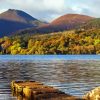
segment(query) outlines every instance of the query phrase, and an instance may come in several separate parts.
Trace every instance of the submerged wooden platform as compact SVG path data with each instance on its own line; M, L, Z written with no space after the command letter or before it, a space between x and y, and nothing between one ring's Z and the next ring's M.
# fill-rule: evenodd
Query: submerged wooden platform
M11 87L13 95L17 97L18 100L84 100L74 96L72 96L68 94L66 94L63 92L62 92L55 88L54 87L46 86L43 84L39 82L31 81L12 81L11 83Z

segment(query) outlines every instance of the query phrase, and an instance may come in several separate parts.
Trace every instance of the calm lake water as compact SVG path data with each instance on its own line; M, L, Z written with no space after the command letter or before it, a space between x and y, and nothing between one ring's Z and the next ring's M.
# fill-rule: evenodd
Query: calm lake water
M53 86L67 93L77 96L81 96L83 95L90 90L97 86L100 86L100 55L57 55L59 56L55 55L38 56L40 55L34 56L22 56L18 55L14 56L7 55L4 55L0 56L0 100L15 100L17 99L11 96L10 86L10 82L13 80L33 80L42 82L47 85Z

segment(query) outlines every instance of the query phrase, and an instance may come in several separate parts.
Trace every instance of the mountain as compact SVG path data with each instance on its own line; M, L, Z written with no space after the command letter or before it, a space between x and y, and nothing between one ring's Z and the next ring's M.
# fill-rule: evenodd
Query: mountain
M96 18L94 19L93 19L89 21L84 25L83 24L82 28L87 29L100 29L100 18Z
M38 20L34 18L28 14L22 11L13 9L10 9L0 14L0 36L8 35L17 31L21 29L32 28L34 28L45 24L45 23Z
M89 16L77 14L67 14L65 15L60 17L56 19L52 22L49 24L45 25L35 28L36 29L31 28L27 30L21 31L23 33L27 32L30 33L44 33L57 32L67 30L76 29L80 27L82 25L95 18Z
M51 24L55 26L62 27L61 29L63 29L64 26L65 30L67 28L68 29L77 28L77 25L79 25L83 24L92 19L92 17L84 15L76 14L69 14L62 16L52 22Z

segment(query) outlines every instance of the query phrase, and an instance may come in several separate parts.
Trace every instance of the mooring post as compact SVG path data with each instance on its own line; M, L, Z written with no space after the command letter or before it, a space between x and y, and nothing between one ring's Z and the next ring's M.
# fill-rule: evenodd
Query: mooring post
M30 87L26 87L24 88L23 89L23 96L29 100L32 100L33 95L32 94L32 89Z

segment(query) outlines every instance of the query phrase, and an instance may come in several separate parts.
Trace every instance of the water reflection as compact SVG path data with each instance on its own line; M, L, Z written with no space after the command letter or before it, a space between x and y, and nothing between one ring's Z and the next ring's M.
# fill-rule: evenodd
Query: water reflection
M0 99L2 98L5 100L12 100L16 99L11 97L11 93L9 85L12 80L33 80L42 82L46 84L46 85L55 86L55 87L60 89L60 90L70 94L80 96L82 95L94 87L99 86L100 84L100 62L95 60L96 61L85 61L81 60L83 61L52 61L36 61L38 62L32 61L8 61L4 63L5 62L0 61Z

